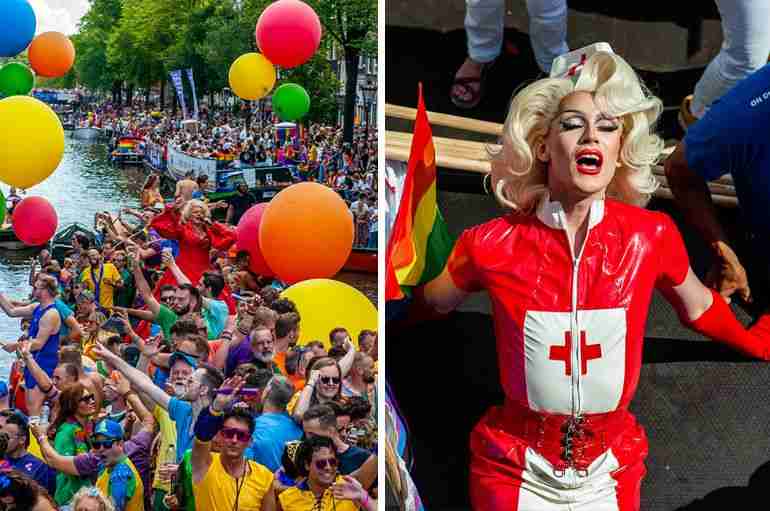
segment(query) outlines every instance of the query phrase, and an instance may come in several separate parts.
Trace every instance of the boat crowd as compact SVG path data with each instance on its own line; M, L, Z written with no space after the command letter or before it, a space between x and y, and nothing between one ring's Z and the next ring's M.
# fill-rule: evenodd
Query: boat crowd
M59 233L50 249L40 251L29 272L29 296L0 296L0 307L6 315L21 320L18 339L2 339L2 349L16 357L8 381L0 382L0 462L8 469L0 473L0 505L8 509L121 510L335 510L376 509L377 440L377 333L371 330L351 331L342 323L324 338L298 345L303 319L294 302L280 296L284 283L253 271L249 252L237 250L235 224L257 200L243 182L230 199L209 202L206 195L218 186L192 171L177 182L172 194L162 189L160 173L152 172L141 189L140 207L96 214L93 231L74 226ZM353 144L342 144L340 128L312 125L302 132L264 123L250 126L229 114L205 114L192 130L178 117L155 112L104 107L85 120L89 128L110 129L116 138L133 136L148 144L172 146L190 157L218 159L235 169L262 164L291 166L293 179L325 182L348 202L356 227L356 245L376 247L377 221L376 139L357 129ZM21 196L13 189L7 202L10 215Z

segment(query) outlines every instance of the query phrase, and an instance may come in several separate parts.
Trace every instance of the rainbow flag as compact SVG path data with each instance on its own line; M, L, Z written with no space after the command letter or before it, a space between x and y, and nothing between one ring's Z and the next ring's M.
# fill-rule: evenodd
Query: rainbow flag
M422 83L419 87L418 106L404 187L397 215L388 245L386 267L386 300L398 300L410 293L409 288L429 282L441 273L452 249L454 242L449 233L437 205L437 193L435 151L422 93Z

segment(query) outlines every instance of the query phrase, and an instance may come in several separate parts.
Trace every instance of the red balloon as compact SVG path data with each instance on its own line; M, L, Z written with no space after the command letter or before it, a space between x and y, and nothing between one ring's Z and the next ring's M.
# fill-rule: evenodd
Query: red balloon
M271 276L275 274L269 267L263 256L259 243L259 230L261 223L263 213L269 204L267 202L257 204L246 211L240 219L236 228L237 239L236 248L240 251L244 250L250 253L250 268L254 273L264 276Z
M318 49L322 33L320 20L314 10L307 4L299 0L278 0L267 7L262 13L258 20L255 33L257 44L263 55L274 64L286 68L296 67L308 61Z
M58 217L56 212L52 205L43 197L32 196L24 199L15 207L12 217L14 232L18 238L28 246L40 246L46 244L54 235L58 226Z

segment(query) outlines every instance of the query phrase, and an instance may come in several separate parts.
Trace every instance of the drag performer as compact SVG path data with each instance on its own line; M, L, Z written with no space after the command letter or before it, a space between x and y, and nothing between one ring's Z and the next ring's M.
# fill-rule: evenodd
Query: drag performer
M236 234L234 228L218 222L212 222L208 206L204 202L197 200L191 200L183 204L182 199L177 199L174 204L169 206L159 215L152 220L149 227L155 229L162 237L179 241L179 254L175 261L180 269L193 283L197 284L204 272L211 268L210 255L211 248L227 251L236 241ZM156 287L156 294L162 285L169 284L176 285L177 281L168 268Z
M628 409L639 379L644 329L653 288L660 289L677 310L683 325L756 358L770 357L770 316L762 316L755 326L745 330L720 295L703 286L690 267L687 252L677 227L667 215L641 208L658 185L651 170L663 144L651 129L662 109L660 100L649 95L630 66L609 50L586 55L562 77L541 79L525 88L514 98L503 130L502 149L492 157L491 184L499 201L514 212L465 231L458 240L442 274L422 289L427 304L443 313L452 310L472 292L487 289L492 302L501 382L506 398L504 405L490 408L471 434L470 496L475 510L638 510L648 448L645 432Z

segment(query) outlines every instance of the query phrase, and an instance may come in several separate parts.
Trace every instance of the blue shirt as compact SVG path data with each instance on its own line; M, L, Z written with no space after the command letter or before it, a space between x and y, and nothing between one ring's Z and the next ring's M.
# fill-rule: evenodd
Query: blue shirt
M70 334L70 329L64 323L69 317L73 315L73 311L65 302L58 298L54 302L55 307L59 313L61 318L61 325L59 333L60 337L66 337Z
M56 485L56 472L51 468L36 457L28 453L19 458L13 458L7 457L6 459L12 468L34 480L46 489L51 496L55 493Z
M704 116L689 128L685 139L687 163L692 170L707 181L714 180L728 173L732 175L742 213L752 232L759 235L769 235L770 213L767 202L770 197L770 145L767 140L770 127L770 65L766 65L737 84L721 98L715 102Z
M168 410L170 419L175 422L177 433L177 463L181 463L185 451L192 448L194 435L194 431L192 427L192 422L193 412L191 403L186 401L181 400L176 397L171 397Z
M226 303L224 301L213 299L209 299L208 306L202 308L202 315L207 326L208 338L210 340L217 339L224 329L229 314L229 310Z
M267 467L272 473L282 466L281 458L284 451L285 443L300 439L304 432L286 412L282 413L265 413L255 419L255 427L252 437L251 443L244 453L245 458L255 461Z

